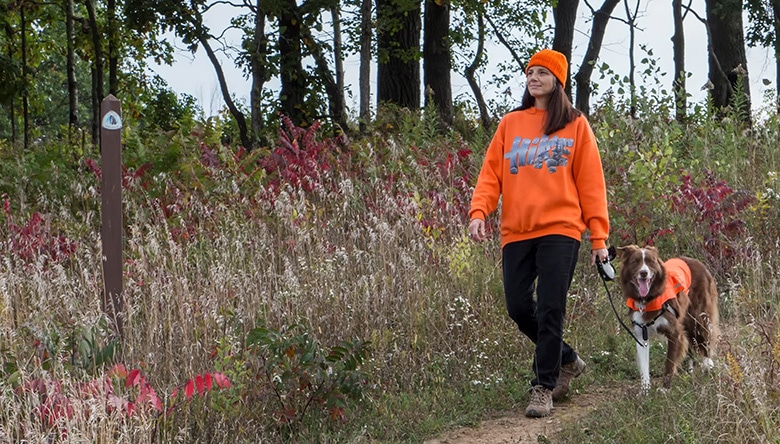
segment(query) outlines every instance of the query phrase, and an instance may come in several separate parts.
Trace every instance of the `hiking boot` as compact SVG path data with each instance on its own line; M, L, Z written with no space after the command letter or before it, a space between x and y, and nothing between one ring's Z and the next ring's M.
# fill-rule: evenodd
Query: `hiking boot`
M549 416L553 407L552 392L551 390L540 385L536 385L531 388L530 395L530 401L528 406L525 411L525 416L533 418L537 418Z
M552 391L552 398L554 401L558 401L566 397L569 392L569 386L572 379L580 375L585 370L586 364L578 355L576 360L568 364L561 366L556 386Z

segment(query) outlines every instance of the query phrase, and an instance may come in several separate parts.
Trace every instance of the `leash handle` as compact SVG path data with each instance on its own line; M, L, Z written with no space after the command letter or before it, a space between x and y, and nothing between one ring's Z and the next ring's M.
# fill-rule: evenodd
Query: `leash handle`
M607 257L603 262L597 258L596 263L597 269L600 275L604 281L610 281L614 280L615 276L615 272L614 268Z

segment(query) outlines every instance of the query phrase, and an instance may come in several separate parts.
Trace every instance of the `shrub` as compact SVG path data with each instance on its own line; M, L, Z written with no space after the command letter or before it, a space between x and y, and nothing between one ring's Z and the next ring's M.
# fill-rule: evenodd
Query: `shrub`
M247 347L256 353L260 391L270 397L276 406L272 411L276 421L295 434L306 416L317 416L324 412L330 420L346 421L347 399L360 400L369 376L363 372L362 367L369 351L369 343L361 341L341 341L339 345L325 349L300 325L293 325L281 331L276 331L261 325L250 331L247 337Z

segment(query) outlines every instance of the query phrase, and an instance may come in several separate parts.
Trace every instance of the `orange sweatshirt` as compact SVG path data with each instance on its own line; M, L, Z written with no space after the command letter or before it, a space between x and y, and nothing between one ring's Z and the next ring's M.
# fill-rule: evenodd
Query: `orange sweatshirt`
M501 217L501 247L508 243L555 234L568 236L580 241L586 229L590 230L591 249L606 248L609 226L605 183L600 156L595 138L586 118L581 115L564 128L551 135L543 135L543 126L547 111L531 108L526 110L510 112L503 117L488 148L471 201L470 219L484 219L498 207L499 196L502 200Z

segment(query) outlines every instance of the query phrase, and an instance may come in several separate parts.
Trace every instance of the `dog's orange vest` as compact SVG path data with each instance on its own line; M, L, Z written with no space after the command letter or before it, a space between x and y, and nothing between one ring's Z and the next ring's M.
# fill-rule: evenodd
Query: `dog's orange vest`
M664 265L666 273L666 283L664 292L660 295L647 303L644 307L640 308L634 299L630 298L626 299L626 305L633 310L643 311L648 312L661 310L666 302L677 297L679 292L688 290L691 284L691 271L687 264L681 259L675 258L667 260Z

